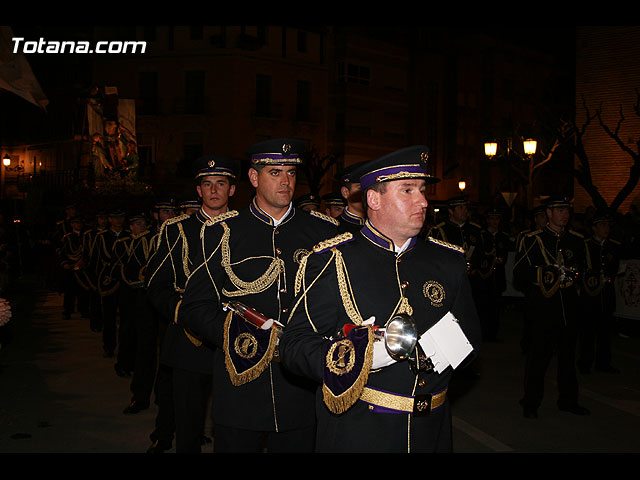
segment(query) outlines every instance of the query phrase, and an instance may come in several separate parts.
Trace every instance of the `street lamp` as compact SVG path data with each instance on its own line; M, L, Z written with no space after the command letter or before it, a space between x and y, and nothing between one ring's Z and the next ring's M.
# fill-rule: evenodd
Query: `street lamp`
M465 190L466 186L466 182L464 180L460 180L458 183L458 187L462 193Z
M19 163L16 167L12 168L10 167L11 163L11 157L7 154L5 154L2 161L6 171L20 171L24 168Z
M523 140L523 146L525 155L529 158L530 158L536 153L537 145L537 141L533 139L529 138L530 139Z
M537 141L531 138L522 139L523 145L524 156L520 154L513 149L512 140L509 136L506 139L506 144L505 153L501 155L498 155L498 142L494 140L490 140L484 143L484 151L486 156L491 160L497 156L508 158L513 154L517 155L522 160L530 160L535 153L537 148Z

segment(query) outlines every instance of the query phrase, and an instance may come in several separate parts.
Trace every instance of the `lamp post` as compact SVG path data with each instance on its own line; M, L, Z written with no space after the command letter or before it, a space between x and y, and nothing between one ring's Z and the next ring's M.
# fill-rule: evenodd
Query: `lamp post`
M529 207L532 200L533 184L533 174L534 166L533 161L537 148L537 141L529 137L527 138L521 137L523 153L513 148L513 142L512 137L507 137L504 141L504 146L503 153L499 153L499 142L496 140L489 140L484 143L484 151L486 156L491 160L499 158L504 158L508 163L509 173L511 168L515 166L517 170L522 170L516 165L519 163L527 163L527 171L525 176L527 184L526 189L527 203Z

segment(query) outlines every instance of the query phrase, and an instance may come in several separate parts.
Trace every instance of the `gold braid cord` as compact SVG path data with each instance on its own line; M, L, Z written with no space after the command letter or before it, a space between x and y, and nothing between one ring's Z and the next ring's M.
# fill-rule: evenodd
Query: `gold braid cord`
M335 254L336 272L339 291L342 299L345 310L350 320L356 325L361 325L363 321L362 317L357 308L353 300L353 296L352 291L343 257L340 251L336 249Z
M357 377L349 388L336 396L327 385L323 384L322 390L324 403L331 412L337 414L342 414L354 405L360 398L367 382L373 359L373 343L375 339L372 327L366 327L368 331L368 343L365 352L362 366ZM335 361L331 356L334 349L330 348L325 359L326 365ZM350 341L348 338L337 341ZM351 347L353 351L353 345L351 342Z
M229 353L230 348L236 348L230 345L230 336L229 331L234 312L229 311L225 319L224 328L223 350L225 355L225 366L231 381L234 386L240 386L254 380L259 377L268 366L272 359L276 349L280 329L275 324L271 329L269 341L266 351L262 358L248 370L239 373L236 369Z
M285 266L284 261L279 258L273 258L272 262L265 272L260 277L253 281L249 282L245 282L235 275L231 267L229 242L230 230L226 223L222 223L224 230L222 241L222 259L221 264L227 274L229 279L238 290L234 291L229 291L223 288L223 293L229 297L235 297L259 293L269 288L278 278L281 273L284 272Z
M339 225L339 221L334 218L330 216L314 210L313 210L309 212L311 215L326 221L333 224L337 226Z
M202 346L202 341L190 333L185 326L183 326L183 330L188 339L189 339L194 346L198 347ZM179 301L176 306L174 316L174 323L177 324L179 323L178 320L179 307L181 306L182 300L179 300Z

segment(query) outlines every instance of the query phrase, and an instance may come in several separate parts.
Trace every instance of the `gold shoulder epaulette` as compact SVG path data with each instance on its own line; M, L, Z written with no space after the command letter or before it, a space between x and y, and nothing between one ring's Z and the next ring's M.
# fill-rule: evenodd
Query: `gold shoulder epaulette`
M580 238L584 238L584 235L576 231L569 229L569 232L576 236Z
M309 213L313 216L334 224L334 225L338 226L339 224L338 220L332 217L317 211L313 210L312 209Z
M536 229L538 230L534 230L524 235L527 237L530 237L538 234L543 230L539 229Z
M164 224L167 225L173 224L183 220L187 218L191 215L187 214L182 214L175 217L169 218L171 219L166 220Z
M610 238L609 240L613 243L617 245L620 245L621 243L620 241Z
M478 228L482 229L482 227L478 224L474 222L468 222L472 225Z
M440 228L445 225L445 221L443 221L433 227L431 228Z
M161 226L159 233L160 235L164 234L164 230L167 226L172 225L186 219L186 218L190 218L188 214L183 214L172 218L165 220Z
M325 251L347 242L353 239L353 235L349 232L346 232L331 238L323 241L319 243L313 247L313 253L321 253Z
M237 210L231 210L224 213L218 215L206 221L207 225L214 225L220 223L229 219L235 217L239 214Z
M465 252L463 248L457 245L437 239L432 237L428 237L428 239L431 243L456 251L460 253L465 254Z

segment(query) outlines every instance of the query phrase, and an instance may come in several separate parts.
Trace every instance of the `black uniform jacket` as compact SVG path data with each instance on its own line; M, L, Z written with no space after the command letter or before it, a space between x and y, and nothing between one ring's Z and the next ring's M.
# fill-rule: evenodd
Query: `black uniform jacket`
M255 199L235 217L205 229L203 237L205 262L197 268L189 278L179 313L180 322L194 335L212 342L218 347L215 351L214 370L213 417L216 424L261 431L284 431L314 425L313 392L305 380L284 371L280 361L271 361L266 369L256 378L239 386L233 385L226 367L223 346L226 313L221 308L221 302L228 300L239 301L272 319L285 323L293 297L295 276L300 259L305 256L316 243L336 235L336 221L325 215L291 209L278 226L257 204Z
M152 231L147 230L137 235L131 235L125 246L127 250L125 259L121 263L121 274L123 282L128 286L132 288L144 288L144 277L149 259L153 254L155 250L156 240L156 234Z
M349 212L346 207L342 212L337 218L339 222L338 231L339 233L350 232L353 234L357 233L362 227L364 225L365 219Z
M160 362L166 365L200 373L211 373L213 355L212 346L190 336L176 321L178 308L182 299L187 279L196 266L201 263L201 244L200 235L203 225L209 218L201 209L191 215L183 215L166 220L156 238L155 251L148 263L146 270L147 295L155 310L159 313L162 326L166 328L162 342Z
M552 298L562 290L567 300L577 300L579 280L582 275L585 264L585 249L583 235L568 229L559 234L548 227L531 232L522 239L514 264L514 285L532 299L545 299ZM565 282L557 266L563 266L567 271Z
M480 265L482 244L481 227L473 222L465 222L462 226L450 220L447 220L431 228L427 236L460 246L464 249L467 260L467 263L470 273L475 273Z
M96 283L96 287L100 296L108 296L116 293L120 285L121 279L120 269L122 260L126 254L126 249L122 248L114 249L114 246L119 239L121 242L126 241L130 234L129 230L123 230L117 233L109 228L98 233L96 236L90 262L93 270L97 272Z
M615 307L615 295L614 282L619 270L620 262L620 243L616 240L608 238L600 241L594 237L585 240L585 270L582 279L582 285L584 294L582 296L591 309L593 305L598 305L602 310L612 311Z
M280 353L286 367L295 373L312 379L317 385L322 384L326 353L332 337L346 324L352 323L354 313L364 321L374 316L376 325L383 326L399 311L409 305L421 335L451 310L471 344L477 349L480 343L479 321L472 297L463 253L454 247L432 239L412 239L409 248L397 256L392 242L367 221L363 229L351 239L332 248L320 248L308 257L304 271L300 273L298 281L300 290L280 343ZM420 441L431 442L423 436L430 435L403 415L371 413L363 402L358 401L349 410L339 415L331 414L318 394L318 422L320 447L347 451L361 448L380 451L407 451L407 427L410 422L413 430L423 430ZM451 367L440 373L435 372L414 374L405 360L369 373L367 386L402 395L435 394L447 388L452 375ZM439 425L447 420L432 413L431 419ZM353 294L345 301L345 288Z

